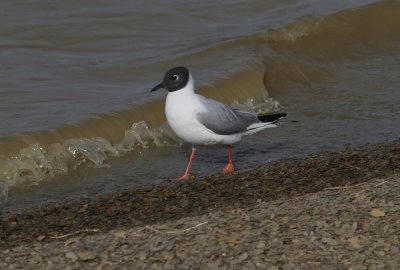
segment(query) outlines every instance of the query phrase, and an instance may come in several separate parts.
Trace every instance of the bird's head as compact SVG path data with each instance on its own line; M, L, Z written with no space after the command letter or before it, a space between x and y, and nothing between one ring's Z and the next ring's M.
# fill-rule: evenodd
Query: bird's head
M185 87L190 79L190 75L189 70L185 67L175 67L166 72L166 73L162 82L153 88L151 91L152 92L163 88L169 91L169 92L173 92L181 89Z

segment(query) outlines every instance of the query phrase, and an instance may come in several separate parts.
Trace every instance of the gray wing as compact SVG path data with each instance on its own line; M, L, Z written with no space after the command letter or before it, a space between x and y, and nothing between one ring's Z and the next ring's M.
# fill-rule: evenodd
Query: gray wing
M205 106L206 110L197 114L196 119L207 128L217 134L224 135L229 135L246 131L247 127L254 123L258 122L257 114L238 110L230 107L222 103L209 99L202 97L201 103Z

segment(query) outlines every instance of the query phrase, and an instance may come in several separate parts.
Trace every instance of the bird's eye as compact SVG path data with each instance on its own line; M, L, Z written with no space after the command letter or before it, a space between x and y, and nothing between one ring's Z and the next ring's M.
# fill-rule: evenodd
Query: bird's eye
M179 76L177 75L173 75L172 78L174 80L178 80L179 78Z

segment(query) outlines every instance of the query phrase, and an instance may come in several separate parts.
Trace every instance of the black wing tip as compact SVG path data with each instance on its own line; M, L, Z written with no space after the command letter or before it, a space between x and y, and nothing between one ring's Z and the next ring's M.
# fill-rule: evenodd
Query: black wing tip
M258 115L258 120L260 120L262 122L273 122L279 120L279 119L287 116L287 114L285 113L275 113L277 114L265 115L266 114L262 115Z

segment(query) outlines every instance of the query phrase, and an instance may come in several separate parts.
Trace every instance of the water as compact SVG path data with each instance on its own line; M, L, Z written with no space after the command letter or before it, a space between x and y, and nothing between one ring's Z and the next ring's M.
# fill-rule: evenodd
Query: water
M172 66L185 65L191 69L200 93L240 107L256 111L275 111L285 107L290 119L300 120L298 124L288 124L248 137L234 148L237 168L264 163L284 157L297 156L317 151L339 149L349 145L399 138L399 108L400 94L398 90L400 67L400 4L395 1L368 2L364 1L255 1L228 2L204 1L200 3L189 1L174 1L169 4L141 1L99 1L95 3L40 1L14 1L3 4L0 13L0 178L3 195L9 187L7 207L12 207L112 191L129 186L163 184L168 178L180 175L186 165L190 147L175 138L165 123L163 105L165 93L152 94L148 91L162 79L164 72ZM220 170L226 161L226 149L216 147L201 149L192 171L197 175L206 175Z

